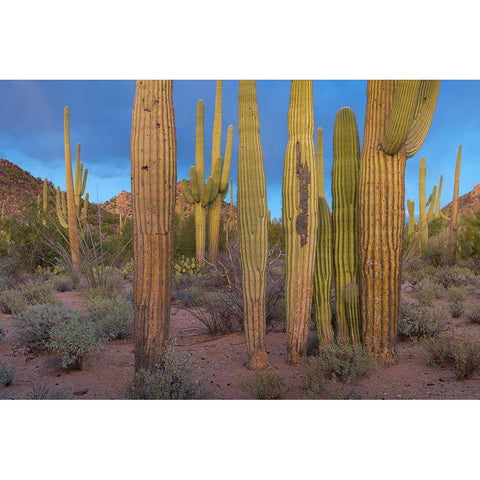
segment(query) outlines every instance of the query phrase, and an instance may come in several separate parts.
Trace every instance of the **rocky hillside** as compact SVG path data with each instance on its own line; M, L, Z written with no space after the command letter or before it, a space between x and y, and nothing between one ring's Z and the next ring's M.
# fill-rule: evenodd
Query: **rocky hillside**
M0 159L0 210L4 206L6 215L14 215L19 213L23 205L30 200L35 200L37 196L41 194L43 186L43 180L35 177L15 164L5 159ZM53 196L53 185L50 185L52 192Z
M459 214L462 215L478 212L480 212L480 184L476 184L471 192L468 193L459 197ZM451 207L451 202L441 210L448 216L450 215Z

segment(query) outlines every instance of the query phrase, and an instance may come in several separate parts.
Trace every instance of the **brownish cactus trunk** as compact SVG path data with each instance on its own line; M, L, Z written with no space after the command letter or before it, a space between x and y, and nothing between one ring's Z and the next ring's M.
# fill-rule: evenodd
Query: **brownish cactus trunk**
M385 125L391 111L395 86L395 81L369 81L367 91L367 104L364 131L364 141L360 164L359 190L368 194L359 196L360 232L360 293L363 324L363 338L366 349L383 359L393 359L395 352L395 344L397 332L400 289L402 245L405 213L404 209L406 152L404 146L396 155L388 155L381 148Z
M173 222L176 188L176 140L172 91L173 81L137 81L132 119L131 156L132 170L132 189L134 244L134 293L135 315L135 369L153 369L157 364L161 364L169 330L171 290L171 274L173 247Z

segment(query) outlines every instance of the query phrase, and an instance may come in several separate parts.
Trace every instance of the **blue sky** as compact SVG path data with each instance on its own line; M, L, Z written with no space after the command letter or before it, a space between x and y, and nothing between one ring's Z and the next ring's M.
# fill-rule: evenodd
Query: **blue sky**
M135 85L134 81L28 81L0 80L0 157L8 159L38 177L45 177L64 188L63 130L63 105L69 105L70 111L72 149L78 141L82 146L82 160L89 171L88 189L92 201L106 201L124 189L130 191L130 172L129 151L131 115ZM427 163L427 196L438 181L440 174L444 175L442 206L450 201L453 190L453 178L458 145L463 144L463 156L460 195L469 192L475 183L480 183L480 169L477 163L480 156L480 81L443 81L432 127L420 152L407 162L406 183L406 197L414 200L418 205L418 167L421 156L425 156ZM286 128L290 81L260 80L257 85L262 144L265 164L269 207L274 217L281 216L281 188L284 154L287 138ZM205 102L206 159L209 165L215 89L215 81L187 80L174 82L174 97L178 151L178 180L187 175L189 166L194 162L195 122L196 101L201 97ZM324 128L325 150L325 188L329 194L332 159L332 137L335 114L343 106L350 106L356 114L362 140L366 98L366 81L354 80L322 80L314 82L315 126ZM223 150L227 125L234 124L234 139L232 173L236 185L238 137L237 122L238 81L228 80L223 82Z

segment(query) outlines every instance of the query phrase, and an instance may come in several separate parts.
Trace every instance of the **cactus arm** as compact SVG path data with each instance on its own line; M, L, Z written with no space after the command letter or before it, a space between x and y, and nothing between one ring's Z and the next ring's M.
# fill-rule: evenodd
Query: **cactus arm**
M385 153L392 155L396 154L403 146L409 134L416 108L417 100L420 84L420 80L399 80L396 86L393 101L392 110L386 124L384 136L382 142L382 147Z
M213 168L211 174L211 176L213 181L212 192L215 196L212 200L215 198L220 190L220 184L221 180L223 163L223 159L220 157L213 162Z
M216 86L215 108L214 115L214 120L212 136L212 148L211 165L213 171L215 162L221 155L221 143L222 121L222 81L217 79Z
M432 192L430 195L426 204L429 207L427 213L427 221L428 223L432 221L434 217L434 211L436 200L437 191L437 187L436 184L433 188Z
M205 168L204 136L204 102L200 99L197 103L196 118L195 151L195 165L197 174L199 179L198 186L199 195L202 196L204 188Z
M195 200L186 179L182 179L181 181L182 191L186 200L188 204L194 204Z
M419 93L417 97L417 103L413 120L410 132L405 142L406 156L407 159L415 155L421 147L427 135L431 125L437 102L440 89L440 81L436 80L424 80L420 82Z
M232 153L233 135L233 125L228 125L227 136L225 151L224 161L219 190L222 193L226 193L228 186L229 177L231 164Z
M196 203L200 201L200 183L203 183L203 179L200 179L197 173L196 167L192 166L189 168L191 192L195 203Z
M204 208L208 206L215 197L216 196L213 192L213 181L212 177L208 177L207 182L205 186L204 192L201 200L201 204Z
M56 190L56 213L60 224L63 228L68 229L66 201L65 197L62 193L59 186Z

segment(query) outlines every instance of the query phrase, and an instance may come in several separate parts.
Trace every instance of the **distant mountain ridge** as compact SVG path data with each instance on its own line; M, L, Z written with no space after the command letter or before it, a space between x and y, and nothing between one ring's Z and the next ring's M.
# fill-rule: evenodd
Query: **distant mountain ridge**
M480 184L475 184L472 191L465 194L459 197L458 202L458 209L459 215L465 215L473 213L480 212ZM441 210L449 217L452 206L451 202Z

